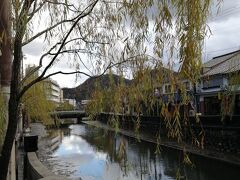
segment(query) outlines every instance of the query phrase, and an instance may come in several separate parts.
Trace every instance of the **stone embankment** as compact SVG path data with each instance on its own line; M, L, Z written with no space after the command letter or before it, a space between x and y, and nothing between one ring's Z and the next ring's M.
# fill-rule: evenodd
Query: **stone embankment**
M161 138L161 146L178 150L183 150L184 148L187 152L207 158L209 158L225 162L231 164L235 165L240 166L240 156L237 154L225 152L220 152L212 150L205 149L201 149L194 147L190 145L185 145L184 147L180 145L174 141L170 141L169 139ZM156 137L151 133L141 131L138 135L131 130L121 129L120 127L119 132L120 133L130 137L137 138L141 140L157 144L157 142ZM113 131L115 131L115 129L110 127L106 124L102 122L96 121L86 121L83 123L101 128Z
M37 156L38 152L28 152L26 155L26 161L25 165L26 175L28 180L34 180L38 179L45 180L66 180L69 178L62 176L56 175L52 172L46 167L44 166ZM31 125L31 133L28 135L37 136L38 136L39 140L39 146L41 153L46 153L50 150L47 149L47 143L49 142L44 139L47 135L47 133L44 126L40 123L34 123L32 124ZM58 139L54 139L54 143L56 140Z

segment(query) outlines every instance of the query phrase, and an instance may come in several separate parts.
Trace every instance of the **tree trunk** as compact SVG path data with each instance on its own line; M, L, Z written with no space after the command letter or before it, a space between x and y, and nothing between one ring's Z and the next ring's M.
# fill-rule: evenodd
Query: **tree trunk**
M10 161L11 153L17 129L19 114L19 106L21 97L20 96L20 78L21 72L22 50L22 40L25 33L26 27L26 23L25 18L27 15L30 7L33 2L33 0L29 1L24 1L24 2L23 6L16 23L16 32L14 40L14 58L12 67L12 71L10 91L10 96L8 110L8 115L9 115L8 119L8 123L7 130L2 149L0 160L0 179L2 180L6 180L7 178L9 162ZM7 37L9 39L11 39L10 28L11 28L9 19L10 15L8 10L10 9L9 3L12 1L4 0L4 1L4 2L0 5L5 4L5 10L7 15L8 13L8 16L4 16L6 19L7 23L7 29L9 33ZM9 47L10 49L10 44Z
M8 126L2 149L0 161L0 179L2 180L6 180L8 172L8 168L11 155L11 152L14 141L17 128L18 114L18 102L16 101L16 97L15 95L11 95L9 102L9 119Z
M10 1L6 0L3 0L0 4L0 35L1 39L0 48L1 51L0 56L0 63L1 61L0 70L0 83L3 89L4 87L6 92L5 91L6 100L8 100L9 92L7 89L9 88L11 77L11 63L12 59L11 44L11 23L10 19L11 15L10 6ZM8 108L9 116L7 116L7 117L11 116L10 120L8 119L6 120L8 124L9 127L7 131L2 149L0 160L0 178L1 180L5 180L7 178L8 170L8 165L10 160L13 143L15 137L16 125L14 127L14 123L16 124L12 119L18 120L17 119L13 117L17 117L17 111L14 109L17 109L17 104L15 104L15 108L11 102L9 105L8 103ZM13 99L13 97L10 98ZM10 101L13 102L15 101ZM11 172L14 173L16 172Z
M21 60L21 54L22 56L21 49L21 40L20 40L16 38L15 42L14 43L14 59L12 69L12 76L11 81L10 96L8 112L9 118L6 135L4 141L4 143L2 149L0 161L0 179L2 180L6 180L8 171L8 167L10 159L12 147L14 142L17 126L19 115L19 104L20 100L19 96L20 82Z

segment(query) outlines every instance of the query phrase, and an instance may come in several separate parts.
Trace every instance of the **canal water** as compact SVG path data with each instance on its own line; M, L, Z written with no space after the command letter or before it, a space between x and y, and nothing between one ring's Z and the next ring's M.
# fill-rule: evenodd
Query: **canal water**
M95 180L165 180L176 179L177 173L180 172L181 178L191 180L236 180L240 179L240 169L234 166L224 163L196 156L189 156L194 164L191 166L182 164L182 152L169 149L162 148L160 154L156 153L156 144L136 140L136 139L117 134L117 133L82 124L80 125L72 125L67 129L56 131L60 136L59 144L48 157L47 164L54 173L68 176L72 179Z

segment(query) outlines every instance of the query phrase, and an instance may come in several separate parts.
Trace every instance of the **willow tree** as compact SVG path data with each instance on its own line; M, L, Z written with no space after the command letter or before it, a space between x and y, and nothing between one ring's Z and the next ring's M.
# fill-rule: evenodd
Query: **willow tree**
M99 75L103 74L109 69L114 67L117 72L124 75L126 69L134 73L148 65L154 66L154 63L160 64L164 50L168 49L169 55L169 61L171 65L173 52L175 46L180 47L179 53L183 66L183 74L189 75L189 71L194 72L198 72L201 58L201 50L202 42L206 29L206 19L208 12L210 0L186 0L182 1L174 0L165 0L161 1L151 0L137 0L133 1L127 0L120 0L116 1L108 0L87 0L83 1L63 0L12 0L14 1L3 1L9 4L11 16L8 21L12 23L12 34L4 39L11 40L11 49L13 53L11 88L9 104L9 117L7 130L1 154L0 165L0 179L6 179L11 149L13 144L16 131L19 114L19 105L24 94L35 84L51 76L58 74L80 74L88 76ZM28 83L21 82L21 66L23 59L22 47L29 44L37 40L44 44L44 51L41 58L32 60L38 65L31 73L41 70L40 75ZM49 71L52 67L61 61L73 67L73 71L69 72L59 71L55 72ZM149 62L149 54L155 57L156 62ZM193 81L197 79L198 73L196 73L196 77L191 75Z
M34 121L38 121L43 123L45 125L50 125L55 123L51 117L50 112L53 112L57 106L57 104L55 104L48 99L48 95L50 90L47 86L48 85L46 82L42 81L38 83L33 85L23 96L21 100L23 113L23 119L30 122L25 122L28 123ZM25 83L31 82L37 76L32 75L26 79Z

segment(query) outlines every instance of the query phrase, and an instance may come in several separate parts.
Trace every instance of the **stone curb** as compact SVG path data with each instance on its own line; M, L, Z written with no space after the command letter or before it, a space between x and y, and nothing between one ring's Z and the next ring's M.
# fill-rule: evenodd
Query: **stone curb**
M47 169L39 160L35 152L29 152L28 154L27 152L28 166L28 170L30 175L32 179L50 180L68 180L68 178L66 177L61 176L57 176L52 172Z

